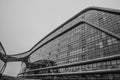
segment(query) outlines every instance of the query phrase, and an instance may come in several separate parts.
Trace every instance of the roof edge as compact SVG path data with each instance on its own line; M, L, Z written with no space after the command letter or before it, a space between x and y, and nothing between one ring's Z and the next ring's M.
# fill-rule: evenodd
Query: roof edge
M68 23L76 18L80 15L86 12L87 11L92 10L96 10L108 12L116 14L120 14L120 10L108 8L100 7L92 6L87 8L86 8L79 12L75 15L69 19L59 26L52 31L48 34L35 44L32 48L27 51L22 53L14 54L15 55L19 55L27 53L33 50L38 44L44 40L53 33ZM32 53L28 54L31 55L31 54ZM37 49L37 48L36 47L36 49Z
M107 8L100 7L92 6L87 8L86 8L79 12L75 15L66 21L58 27L52 31L43 38L33 46L30 50L32 50L35 46L41 42L50 35L56 31L60 28L68 23L80 15L89 10L98 10L108 12L119 14L118 13L120 14L120 10Z

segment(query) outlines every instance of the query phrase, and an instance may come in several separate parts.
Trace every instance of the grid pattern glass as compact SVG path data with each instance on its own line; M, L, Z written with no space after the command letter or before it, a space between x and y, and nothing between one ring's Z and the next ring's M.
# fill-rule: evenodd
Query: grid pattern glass
M89 25L85 23L82 23L81 25L75 26L71 29L62 34L48 43L41 47L35 51L34 51L32 55L30 55L30 62L32 62L36 61L40 59L49 59L55 61L57 65L61 65L64 64L77 62L94 59L104 57L120 54L120 41L101 31L96 29ZM83 20L88 21L100 27L112 32L113 33L117 35L120 35L120 17L119 15L106 12L99 11L95 10L91 10L84 13L85 14L80 15ZM109 62L98 63L81 66L82 69L85 69L86 66L88 70L88 67L93 66L94 68L92 69L96 69L96 66L104 65L109 64L113 63L114 65L114 62L108 61ZM75 71L79 68L69 68L68 70L73 69L71 70ZM64 69L61 69L61 71L64 71ZM106 66L102 66L104 67ZM108 67L110 67L109 65ZM97 68L99 68L98 66Z

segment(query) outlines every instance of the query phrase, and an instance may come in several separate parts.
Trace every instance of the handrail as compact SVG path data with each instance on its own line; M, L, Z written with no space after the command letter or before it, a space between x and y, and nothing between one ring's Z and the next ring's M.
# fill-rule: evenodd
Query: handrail
M18 77L23 77L36 76L56 76L69 75L75 75L79 74L77 75L82 74L97 74L106 73L104 74L109 73L114 73L112 72L116 73L120 73L120 69L104 69L102 70L87 71L83 71L73 72L59 73L52 73L38 74L33 74L20 76Z
M26 73L35 71L40 70L54 69L68 67L77 66L78 65L87 64L88 63L89 64L95 62L100 62L113 59L120 59L120 54L119 54L117 55L116 55L105 57L95 59L89 60L78 62L66 64L57 66L48 67L44 68L40 68L31 70L24 72L23 72L19 74L18 75Z

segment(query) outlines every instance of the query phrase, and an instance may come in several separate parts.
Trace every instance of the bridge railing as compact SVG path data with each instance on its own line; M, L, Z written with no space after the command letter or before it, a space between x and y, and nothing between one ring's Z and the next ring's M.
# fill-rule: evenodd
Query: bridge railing
M41 79L41 78L46 80L46 77L48 80L48 78L52 80L53 80L53 78L57 80L57 79L62 78L62 80L71 79L71 78L78 79L86 78L84 79L83 80L93 78L98 78L99 76L99 80L101 77L101 80L103 79L104 80L104 78L108 78L108 80L120 80L116 78L120 78L119 75L120 77L120 55L115 55L113 56L112 56L100 58L84 61L73 63L71 63L63 65L48 67L44 68L40 68L27 71L19 74L18 76L19 78L23 78L27 79L28 78L32 78ZM64 79L65 77L66 79ZM112 79L109 79L110 78Z

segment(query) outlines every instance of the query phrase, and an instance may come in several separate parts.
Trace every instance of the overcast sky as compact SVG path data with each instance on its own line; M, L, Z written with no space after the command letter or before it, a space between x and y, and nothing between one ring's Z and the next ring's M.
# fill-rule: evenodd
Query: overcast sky
M0 40L2 43L8 55L9 54L15 54L27 51L28 50L34 46L37 42L54 29L73 16L77 13L86 8L90 6L96 6L109 8L118 9L120 10L120 0L0 0ZM17 75L20 67L20 63L8 63L8 65L6 69L5 74L15 76Z

